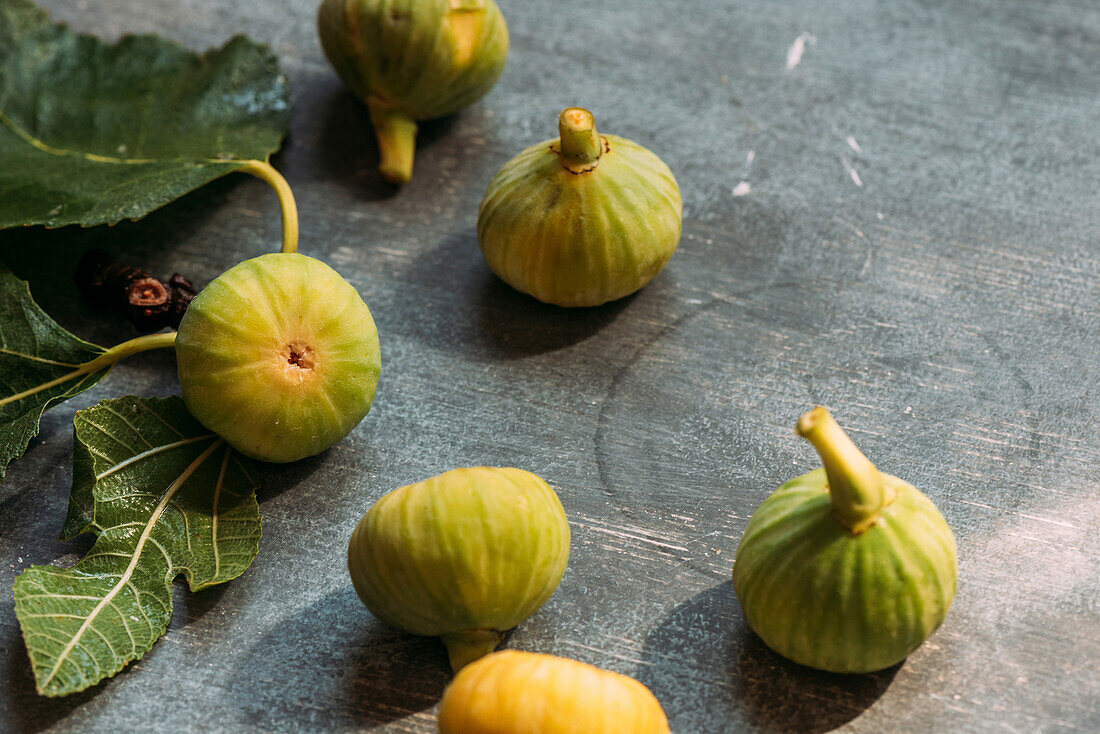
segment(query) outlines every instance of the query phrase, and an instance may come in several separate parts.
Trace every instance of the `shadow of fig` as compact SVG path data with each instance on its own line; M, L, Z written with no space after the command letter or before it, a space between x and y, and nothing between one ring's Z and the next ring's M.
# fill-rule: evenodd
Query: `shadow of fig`
M368 613L349 584L273 626L240 660L241 667L229 679L232 696L238 703L233 715L250 728L278 730L292 720L307 729L329 731L354 729L383 724L418 715L435 706L451 676L445 652L437 639L407 635L384 625Z
M843 675L821 672L792 663L770 650L745 624L731 582L726 582L702 592L680 605L648 634L645 640L638 679L651 689L666 710L673 731L710 732L756 731L769 732L826 732L853 720L882 696L901 665L868 675Z
M412 330L419 340L435 348L455 349L480 359L518 359L563 349L591 338L607 326L639 296L634 295L593 308L563 308L546 304L515 290L493 275L481 256L476 234L472 228L449 236L439 246L418 255L409 277L423 288L409 289L408 303L394 310L407 314L416 314L416 321L405 316L402 327Z

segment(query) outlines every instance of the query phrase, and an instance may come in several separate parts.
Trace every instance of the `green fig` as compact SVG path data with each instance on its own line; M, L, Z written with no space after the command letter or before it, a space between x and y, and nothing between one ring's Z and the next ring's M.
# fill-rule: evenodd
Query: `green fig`
M348 546L348 567L355 589L365 605L379 619L392 626L417 635L442 637L454 671L496 649L505 633L540 608L557 587L568 561L570 533L562 503L548 484L533 473L513 468L476 467L455 469L432 478L391 491L372 505L355 528Z
M499 79L505 63L509 42L506 23L494 0L322 0L317 18L323 51L342 80L369 108L380 150L380 171L385 179L396 184L408 183L412 170L418 121L448 115L463 109L485 95Z
M247 260L228 270L205 287L190 304L180 324L175 344L182 397L195 418L247 456L270 462L290 462L322 452L340 440L358 424L371 408L380 372L379 337L369 309L353 286L323 262L297 253L275 253Z
M650 282L669 260L677 246L681 232L682 203L679 188L669 168L654 153L624 138L598 135L591 112L580 108L566 108L559 116L560 138L531 146L505 164L490 183L480 205L477 227L480 248L491 270L512 287L545 302L562 306L594 306L632 294Z
M943 623L956 591L956 547L954 537L944 518L926 496L901 479L879 472L854 444L825 409L820 406L800 417L796 431L814 445L825 467L788 481L769 496L751 517L737 552L732 574L735 591L749 626L776 652L800 664L837 673L863 673L882 669L901 662Z

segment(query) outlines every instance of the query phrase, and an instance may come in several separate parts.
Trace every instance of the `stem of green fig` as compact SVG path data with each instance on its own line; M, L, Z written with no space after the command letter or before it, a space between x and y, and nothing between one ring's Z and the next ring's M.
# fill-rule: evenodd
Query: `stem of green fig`
M85 375L100 371L131 355L148 350L173 346L177 332L170 332L142 336L119 344L105 351L94 359L79 365L71 372L16 394L0 399L0 407L20 400Z
M861 534L873 525L886 501L886 494L881 474L844 432L824 407L818 406L800 417L795 431L813 444L819 455L825 468L834 515L854 534Z
M446 647L452 669L456 673L468 664L493 652L503 640L503 633L493 629L474 629L447 635L442 635L441 639Z
M276 192L281 208L283 235L281 252L286 253L292 253L297 251L299 233L297 208L293 193L286 179L272 166L268 163L263 161L251 161L239 170L259 178L269 184Z
M386 181L396 184L405 184L411 179L418 126L412 119L372 99L368 103L372 122L374 126L380 154L379 170Z
M559 117L559 127L562 165L572 172L580 173L594 169L603 151L602 142L597 132L592 113L582 108L574 107L563 110Z

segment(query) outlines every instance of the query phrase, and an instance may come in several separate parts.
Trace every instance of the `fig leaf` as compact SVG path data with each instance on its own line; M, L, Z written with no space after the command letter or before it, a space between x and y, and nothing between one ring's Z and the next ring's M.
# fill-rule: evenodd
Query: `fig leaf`
M157 35L126 36L113 45L50 23L47 13L26 0L0 0L0 229L21 225L90 226L140 218L161 206L221 176L265 159L278 148L288 126L290 107L287 84L270 49L243 36L234 37L221 48L199 55Z
M109 366L89 372L89 362L105 353L105 349L75 337L55 322L33 301L27 284L0 264L0 480L4 476L8 463L23 454L32 438L39 432L41 415L49 408L94 386L107 374Z
M142 656L167 629L172 609L171 583L181 573L193 591L233 579L245 571L256 556L261 532L254 466L196 421L178 397L159 399L130 397L104 401L75 415L74 477L65 537L91 530L98 537L92 548L74 567L32 566L17 577L13 586L16 615L22 630L39 694L61 697L87 688L121 670L127 663Z

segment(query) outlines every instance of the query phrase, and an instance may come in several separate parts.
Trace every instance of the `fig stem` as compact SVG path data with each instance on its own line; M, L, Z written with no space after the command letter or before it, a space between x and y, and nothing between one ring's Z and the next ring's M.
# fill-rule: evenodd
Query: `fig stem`
M109 349L90 361L77 365L75 369L59 377L40 384L16 394L0 399L0 407L26 398L84 375L93 373L109 367L128 356L149 350L173 346L177 332L168 332L142 336L124 342Z
M447 649L449 659L452 669L456 673L468 664L494 651L503 640L504 634L494 629L473 629L440 636Z
M886 495L882 475L852 441L824 407L818 406L800 417L796 426L796 433L811 442L817 451L825 468L834 516L854 534L861 534L874 524L886 502Z
M592 113L585 109L577 107L571 107L561 111L559 118L559 126L562 166L575 173L581 173L594 169L603 151L602 142L597 132Z
M297 251L299 234L297 208L293 193L286 179L272 166L266 162L257 160L249 162L239 170L254 176L268 183L275 191L279 201L281 209L283 236L281 252L286 253L293 253Z
M368 105L378 144L380 156L379 169L384 179L393 184L405 184L411 179L418 126L414 120L376 100L370 98Z

